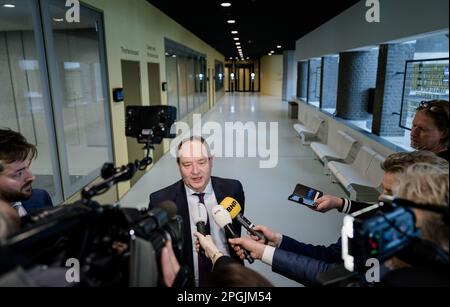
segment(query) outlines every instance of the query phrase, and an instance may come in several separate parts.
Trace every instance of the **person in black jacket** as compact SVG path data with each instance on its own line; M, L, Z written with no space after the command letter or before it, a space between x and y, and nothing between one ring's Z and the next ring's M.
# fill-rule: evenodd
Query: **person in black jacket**
M196 227L193 220L194 209L199 203L203 203L207 210L208 218L207 227L216 244L224 254L234 257L237 261L241 261L235 254L226 239L225 232L213 221L211 211L212 207L221 203L221 201L227 197L231 197L237 200L241 206L243 211L245 207L245 198L242 185L239 181L231 179L227 179L211 176L213 158L210 152L209 147L203 138L194 136L181 141L178 147L178 151L177 162L182 179L168 187L162 189L150 195L150 200L149 209L153 209L154 206L166 200L171 200L177 205L178 213L183 219L184 248L182 258L178 260L189 267L189 271L195 275L190 278L190 285L202 286L206 279L207 272L211 270L211 261L195 251L195 238L192 236ZM239 236L241 232L241 226L234 220L233 225Z

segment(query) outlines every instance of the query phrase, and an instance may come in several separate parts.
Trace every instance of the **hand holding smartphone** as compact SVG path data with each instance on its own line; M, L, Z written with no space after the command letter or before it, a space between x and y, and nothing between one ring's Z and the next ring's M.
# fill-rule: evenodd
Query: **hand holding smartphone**
M315 189L301 184L297 184L294 191L292 195L288 197L288 199L299 204L300 204L311 207L317 206L316 205L315 201L322 196L323 196L323 192L319 191Z

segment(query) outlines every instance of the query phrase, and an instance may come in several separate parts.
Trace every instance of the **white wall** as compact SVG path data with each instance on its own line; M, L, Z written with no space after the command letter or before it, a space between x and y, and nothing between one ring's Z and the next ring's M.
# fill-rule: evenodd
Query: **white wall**
M365 18L368 9L365 5L366 1L362 0L344 12L302 38L296 41L296 55L297 61L319 56L337 53L341 51L378 44L427 33L444 30L448 31L449 17L449 0L380 0L380 23L368 23Z

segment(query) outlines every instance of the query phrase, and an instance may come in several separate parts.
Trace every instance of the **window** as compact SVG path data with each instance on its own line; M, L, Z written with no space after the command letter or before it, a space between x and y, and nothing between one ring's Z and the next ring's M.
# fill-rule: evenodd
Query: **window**
M336 110L337 96L337 91L339 68L339 55L332 56L322 57L322 73L323 71L322 80L321 105L322 110L330 114L334 114Z
M313 106L319 107L320 103L321 78L321 71L322 59L309 59L308 88L308 104L315 105Z
M415 114L415 111L421 101L438 99L449 100L449 58L443 58L441 59L417 60L407 61L405 67L405 79L403 91L400 126L411 131L412 122Z
M178 113L178 118L182 118L195 110L207 101L206 96L206 56L168 39L165 39L166 71L166 75L168 87L168 104L177 107Z
M424 100L442 99L449 100L449 58L448 33L437 33L439 34L426 35L414 40L406 40L400 44L409 46L412 51L409 59L401 63L404 70L397 73L402 77L403 82L398 90L401 96L398 109L394 110L398 117L396 120L398 128L404 132L398 136L385 136L384 139L406 150L413 150L410 146L410 133L412 121L415 114L415 110L420 102Z
M80 8L81 23L68 23L65 19L66 6L64 1L49 0L35 1L8 1L16 5L8 11L0 6L0 20L8 20L0 30L0 70L6 74L0 87L2 97L7 97L0 113L2 125L20 132L31 142L36 144L39 152L37 160L33 162L31 168L36 177L35 187L47 189L56 204L68 198L97 177L104 162L112 160L112 152L109 117L109 103L106 78L102 17L100 13L82 6Z

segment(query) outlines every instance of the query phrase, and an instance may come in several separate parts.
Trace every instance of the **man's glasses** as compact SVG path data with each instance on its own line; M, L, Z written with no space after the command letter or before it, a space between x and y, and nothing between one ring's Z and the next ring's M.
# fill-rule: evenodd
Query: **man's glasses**
M421 101L416 109L416 111L418 111L426 109L434 113L439 113L444 112L445 115L445 110L442 106L438 105L433 105L433 103L428 101Z

